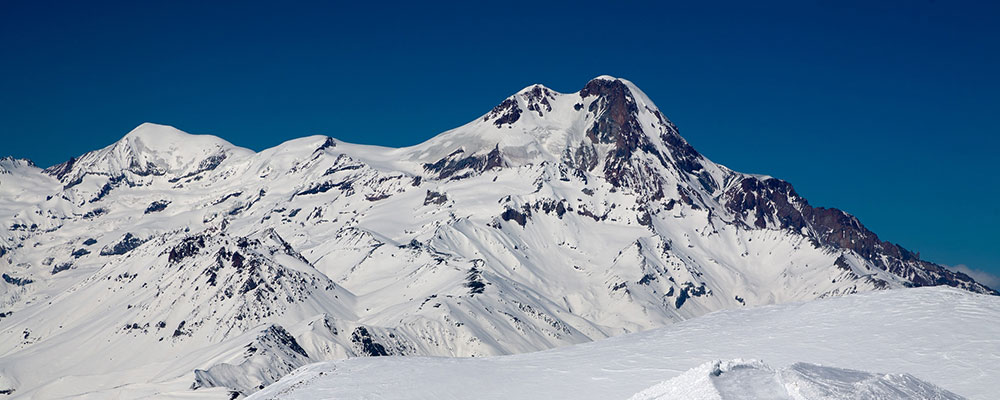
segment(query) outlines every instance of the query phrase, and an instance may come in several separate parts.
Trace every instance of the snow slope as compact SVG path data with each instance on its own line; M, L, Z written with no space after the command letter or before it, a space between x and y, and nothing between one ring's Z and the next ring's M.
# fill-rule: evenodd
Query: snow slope
M664 326L719 310L808 300L874 290L945 284L977 293L997 293L966 276L919 259L916 254L883 240L841 210L813 207L782 180L732 171L695 151L645 94L629 81L605 76L589 81L580 92L563 94L535 84L511 96L480 118L412 147L396 149L345 143L326 136L304 137L255 153L209 135L190 135L168 126L144 123L115 143L42 171L25 160L0 159L0 388L19 396L117 395L132 397L169 393L245 396L310 362L359 356L488 356L538 351Z
M716 360L694 368L674 378L651 387L631 397L630 400L663 400L676 399L699 400L718 400L759 399L790 400L925 399L963 399L961 397L920 380L908 374L876 374L804 363L797 363L778 371L757 360L748 361L739 359L728 361Z
M409 357L359 358L313 364L300 369L250 398L255 399L310 399L333 398L398 399L505 398L530 399L572 398L579 399L648 399L671 393L685 396L665 398L711 398L712 393L727 393L726 384L738 383L748 390L775 390L777 398L931 398L938 393L932 385L971 399L994 399L1000 371L1000 298L937 287L874 292L806 302L717 312L666 327L542 352L487 358L443 358ZM767 365L757 362L714 362L742 357L765 360ZM844 370L838 368L893 372L887 375ZM730 373L743 367L744 377ZM710 374L717 367L729 373ZM785 384L775 385L775 373ZM956 398L940 391L940 398Z

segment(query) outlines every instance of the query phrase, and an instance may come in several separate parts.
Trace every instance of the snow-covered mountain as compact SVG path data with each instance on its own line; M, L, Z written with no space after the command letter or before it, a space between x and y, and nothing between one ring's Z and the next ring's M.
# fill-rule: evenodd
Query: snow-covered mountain
M996 399L1000 364L996 362L1000 347L1000 297L974 294L945 286L870 292L806 302L721 311L657 329L534 353L482 358L404 357L361 358L317 363L303 367L255 395L253 399L311 400L316 399L452 399L473 397L483 399L685 399L952 399L961 396L971 399Z
M401 355L488 356L540 350L649 329L724 309L807 300L873 290L943 284L978 293L998 294L967 276L919 259L914 253L881 239L841 210L813 207L782 180L732 171L698 154L639 88L626 80L603 76L590 81L579 93L561 94L536 84L513 95L482 117L413 147L397 149L351 144L324 136L305 137L256 153L212 136L190 135L165 125L143 124L112 145L43 170L24 160L0 159L0 225L7 229L0 239L0 389L19 395L49 397L116 392L132 397L193 389L206 395L250 394L305 363L354 356Z

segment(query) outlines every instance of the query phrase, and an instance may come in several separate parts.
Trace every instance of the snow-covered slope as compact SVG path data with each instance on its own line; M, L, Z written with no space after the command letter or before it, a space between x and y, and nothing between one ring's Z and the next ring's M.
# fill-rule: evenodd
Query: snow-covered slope
M129 396L165 390L249 394L305 363L351 356L407 355L484 356L543 350L666 325L718 310L812 299L907 286L948 285L979 293L997 293L964 275L944 269L878 237L841 210L812 207L783 180L731 171L696 152L643 92L626 80L599 76L577 93L561 94L536 84L511 96L481 118L412 147L396 149L345 143L326 136L305 137L256 153L211 136L186 134L166 125L142 124L116 143L44 170L20 160L0 160L0 273L0 390L50 397L113 389Z
M757 360L738 360L725 361L719 360L706 363L669 380L653 386L633 396L629 400L670 400L675 399L698 400L739 400L746 399L797 400L886 400L893 399L904 400L917 399L954 400L963 398L907 374L877 374L805 363L797 363L785 368L776 370Z
M837 398L864 399L953 398L947 392L973 399L996 398L996 382L1000 375L1000 297L977 295L951 288L933 287L872 292L800 303L722 311L653 330L540 352L510 356L475 358L386 357L382 358L357 358L313 364L300 369L250 398L257 399L441 399L445 398L518 399L646 399L669 393L685 395L667 398L711 398L712 392L732 394L727 384L740 384L742 392L772 390L773 397L753 396L747 398L810 399ZM717 362L739 358L758 359L766 362Z

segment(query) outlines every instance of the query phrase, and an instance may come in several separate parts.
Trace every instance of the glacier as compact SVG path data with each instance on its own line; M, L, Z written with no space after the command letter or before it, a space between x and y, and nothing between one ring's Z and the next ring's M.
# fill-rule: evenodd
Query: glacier
M166 125L142 124L115 143L44 169L19 158L0 158L0 389L18 397L202 395L221 398L250 395L309 363L353 357L394 356L486 357L541 351L667 326L718 311L806 301L866 292L943 285L974 293L997 295L997 291L881 238L844 211L810 205L788 182L764 175L735 172L697 152L644 93L628 80L605 76L592 79L577 93L560 93L536 84L517 92L479 118L412 147L392 148L347 143L328 136L308 136L257 153L211 135L192 135Z

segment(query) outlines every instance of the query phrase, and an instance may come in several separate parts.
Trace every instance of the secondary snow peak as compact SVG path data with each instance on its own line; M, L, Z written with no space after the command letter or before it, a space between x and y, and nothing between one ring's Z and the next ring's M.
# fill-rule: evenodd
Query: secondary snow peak
M214 169L228 159L248 157L254 153L250 150L238 147L218 137L210 135L191 135L171 126L146 122L138 126L114 143L102 149L90 152L44 170L46 174L54 177L64 184L64 190L86 183L83 188L92 187L90 201L94 201L121 184L132 186L144 186L152 183L151 179L158 177L174 181Z

